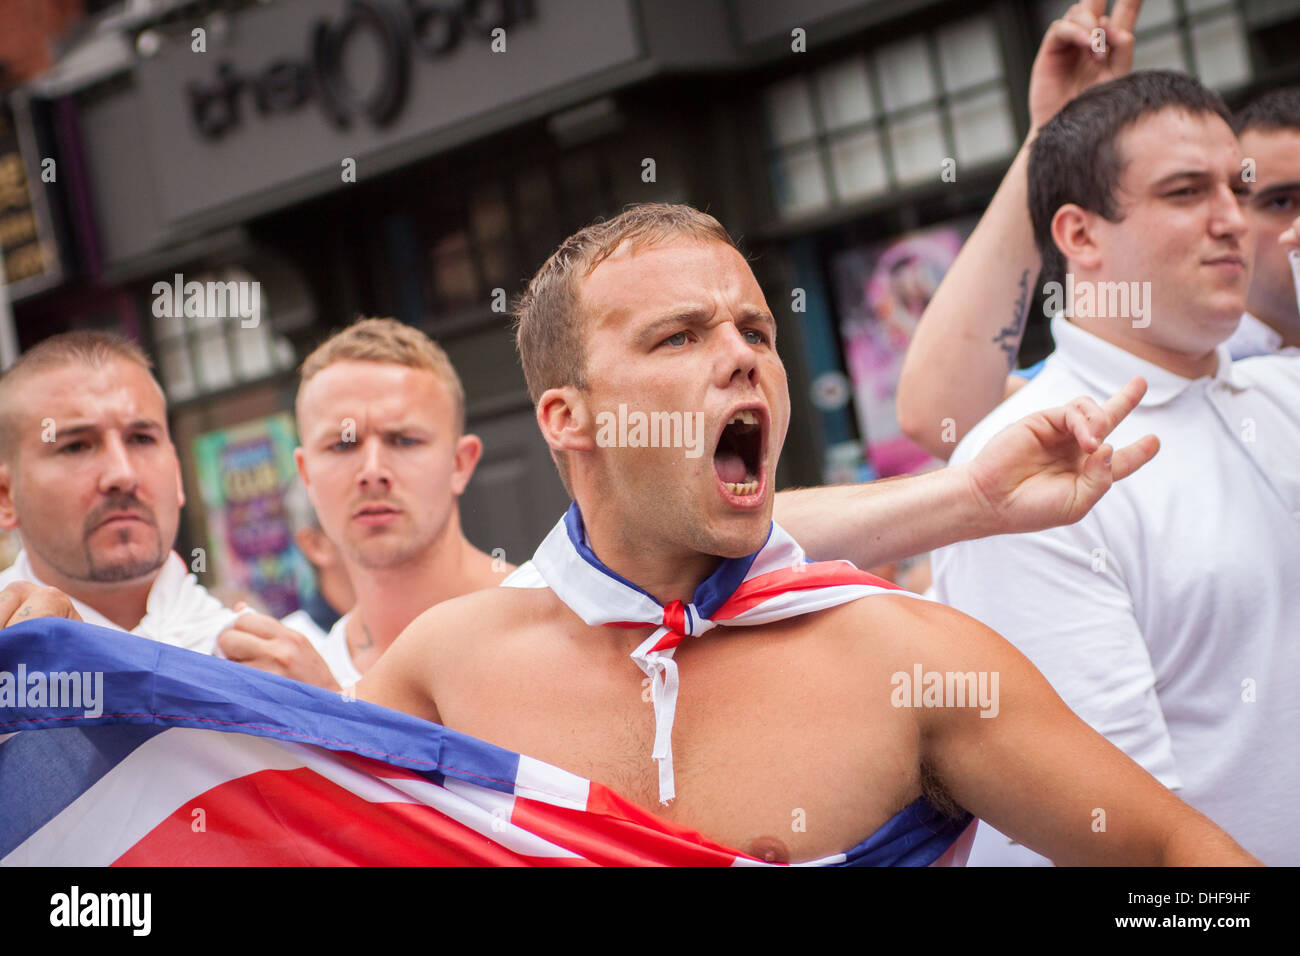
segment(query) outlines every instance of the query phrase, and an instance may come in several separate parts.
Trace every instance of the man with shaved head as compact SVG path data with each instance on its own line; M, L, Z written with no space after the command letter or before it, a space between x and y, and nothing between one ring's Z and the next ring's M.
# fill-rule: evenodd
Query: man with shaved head
M205 653L215 650L217 634L235 617L190 576L183 560L172 551L184 499L178 458L168 432L165 399L146 355L127 339L103 332L71 332L45 340L24 354L0 380L0 527L18 533L23 547L14 565L0 574L0 622L46 613L58 613ZM72 599L70 609L54 589Z

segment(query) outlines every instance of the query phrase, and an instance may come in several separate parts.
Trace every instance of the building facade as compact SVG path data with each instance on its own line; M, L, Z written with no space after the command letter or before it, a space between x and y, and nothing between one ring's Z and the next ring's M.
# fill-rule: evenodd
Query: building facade
M259 499L283 465L281 415L291 408L296 364L324 335L361 315L391 315L427 331L446 348L466 384L469 427L485 440L485 456L461 505L464 528L475 544L515 562L526 558L567 502L534 422L505 308L560 239L585 223L640 201L684 201L715 214L742 244L778 318L780 347L790 375L793 417L778 484L810 484L924 467L891 432L892 378L919 310L1025 137L1028 69L1047 23L1069 4L1045 0L386 0L96 4L51 68L9 92L30 137L23 153L28 192L48 206L45 281L10 281L18 347L72 327L114 328L142 341L154 356L170 400L174 436L195 505L187 508L182 553L211 542L225 523L287 522L288 510ZM1300 2L1285 0L1147 0L1139 26L1137 66L1188 69L1237 104L1270 85L1300 82ZM258 291L248 309L184 307L186 282ZM283 548L282 536L245 534L245 564ZM1021 356L1030 362L1050 349L1044 322L1031 322ZM233 466L255 476L226 488L213 486ZM59 176L42 183L41 162L53 157Z

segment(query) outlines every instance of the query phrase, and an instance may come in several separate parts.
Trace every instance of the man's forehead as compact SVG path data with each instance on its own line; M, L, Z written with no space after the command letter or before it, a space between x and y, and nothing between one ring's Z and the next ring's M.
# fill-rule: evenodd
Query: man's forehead
M1271 182L1300 180L1300 129L1251 129L1242 133L1240 140L1243 155L1255 161L1257 181L1261 188Z
M335 362L323 369L302 386L298 407L299 427L301 431L342 428L344 419L352 419L357 427L380 428L420 423L433 426L449 413L452 400L450 391L438 375L432 371L394 363L359 360Z
M146 370L129 361L115 361L99 366L76 363L31 372L15 383L7 398L22 416L34 420L53 419L57 424L74 419L82 422L118 426L144 419L166 428L166 409L165 400L156 382Z
M1148 183L1180 171L1197 171L1221 173L1226 166L1239 164L1240 146L1227 123L1216 114L1169 108L1143 117L1123 130L1117 140L1126 178Z
M694 308L705 298L712 299L720 295L726 299L747 301L762 309L764 305L761 291L749 265L735 248L725 243L682 237L637 247L624 243L587 276L581 287L581 303L588 315L599 321L619 320L629 314L652 315L678 308Z

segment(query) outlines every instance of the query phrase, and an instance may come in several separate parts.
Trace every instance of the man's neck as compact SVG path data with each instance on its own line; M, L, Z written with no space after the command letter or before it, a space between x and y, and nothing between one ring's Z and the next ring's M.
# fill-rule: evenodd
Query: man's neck
M590 518L585 511L583 517L588 547L607 568L648 593L664 606L677 599L685 603L691 602L699 585L717 569L722 559L716 556L693 551L665 548L652 541L639 529L596 506L591 508Z
M1085 331L1143 360L1181 377L1193 379L1214 375L1218 367L1218 349L1201 354L1191 354L1166 348L1142 338L1117 334L1113 318L1094 319L1075 317L1068 320Z
M357 631L357 645L360 649L371 643L381 654L415 618L435 604L479 590L499 585L513 567L497 561L477 549L466 540L458 526L449 529L441 541L418 559L397 567L375 570L361 568L350 562L348 569L356 596L356 602L350 617Z
M104 583L81 580L67 577L42 560L39 555L28 549L28 558L35 576L44 584L58 589L77 601L90 607L118 627L128 632L137 627L147 612L148 599L154 582L162 567L143 577L124 582Z

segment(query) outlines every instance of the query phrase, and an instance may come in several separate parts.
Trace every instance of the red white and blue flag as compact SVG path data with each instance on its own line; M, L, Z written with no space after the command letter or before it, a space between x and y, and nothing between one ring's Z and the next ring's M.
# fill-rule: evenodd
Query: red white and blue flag
M427 721L236 664L108 629L60 619L40 619L0 630L0 865L767 865L631 803L601 784ZM975 826L969 814L947 817L923 798L904 809L857 847L805 865L947 865L964 863ZM740 603L789 600L762 561L732 596ZM812 565L793 573L806 588L828 568Z

